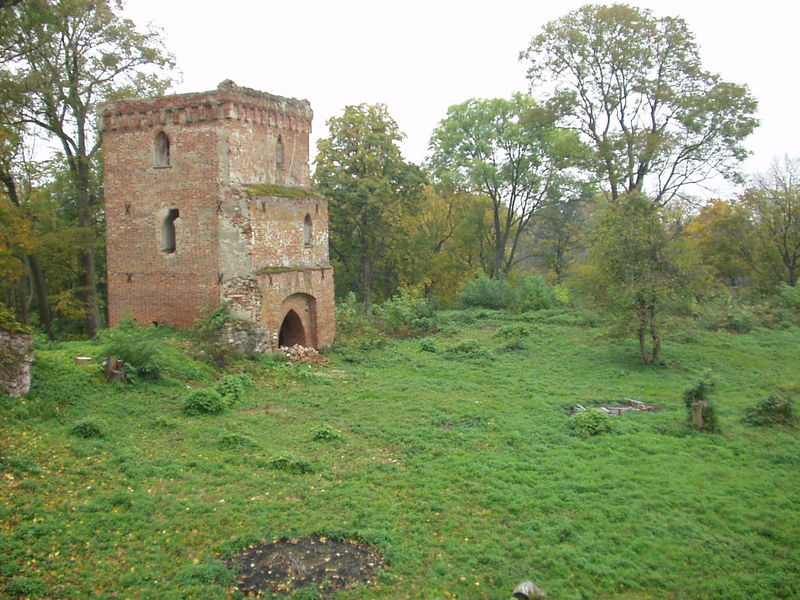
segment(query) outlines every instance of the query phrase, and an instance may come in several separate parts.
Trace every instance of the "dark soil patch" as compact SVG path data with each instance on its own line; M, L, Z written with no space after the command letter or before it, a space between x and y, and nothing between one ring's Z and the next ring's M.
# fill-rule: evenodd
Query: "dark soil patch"
M323 537L310 538L260 543L245 548L228 561L228 566L238 568L237 587L246 596L258 596L267 592L290 594L300 589L313 587L319 589L324 599L325 592L344 588L359 583L369 584L378 568L382 566L383 558L376 550L352 541L336 541Z

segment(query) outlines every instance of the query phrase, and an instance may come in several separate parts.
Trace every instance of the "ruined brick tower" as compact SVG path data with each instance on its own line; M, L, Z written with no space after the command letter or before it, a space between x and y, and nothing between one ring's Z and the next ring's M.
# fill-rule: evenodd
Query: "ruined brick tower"
M112 326L128 315L143 324L156 323L190 328L197 318L229 299L231 313L250 324L248 335L256 350L275 350L280 345L330 346L334 338L333 271L329 263L327 201L309 188L309 134L313 115L308 101L285 98L247 89L225 80L215 91L109 103L102 107L99 125L103 138L109 319Z

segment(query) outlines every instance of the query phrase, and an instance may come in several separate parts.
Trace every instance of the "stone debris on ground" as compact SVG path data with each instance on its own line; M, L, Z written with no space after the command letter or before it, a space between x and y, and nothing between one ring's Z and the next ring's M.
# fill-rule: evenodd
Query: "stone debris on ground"
M296 344L289 347L281 346L280 349L290 361L302 364L311 364L321 366L327 366L329 359L321 355L316 349Z
M626 399L614 404L605 404L587 407L583 405L578 404L568 410L569 414L574 414L575 412L588 410L588 408L597 408L605 412L610 415L615 416L628 412L658 412L658 407L650 405L635 399Z

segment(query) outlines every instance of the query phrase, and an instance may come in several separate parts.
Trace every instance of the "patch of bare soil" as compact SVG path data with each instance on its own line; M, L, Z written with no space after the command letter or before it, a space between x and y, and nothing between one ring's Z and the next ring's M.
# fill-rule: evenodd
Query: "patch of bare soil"
M270 591L289 595L300 589L313 587L319 589L323 598L330 592L360 583L369 584L384 559L378 552L364 545L349 541L336 541L323 537L310 538L261 543L249 546L228 561L228 566L238 568L237 587L245 596L255 597Z

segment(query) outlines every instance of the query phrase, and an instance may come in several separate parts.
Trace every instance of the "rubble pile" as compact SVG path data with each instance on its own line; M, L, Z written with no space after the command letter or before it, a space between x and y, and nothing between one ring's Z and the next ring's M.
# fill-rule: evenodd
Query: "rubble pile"
M615 404L598 405L593 407L599 409L610 415L615 416L631 411L636 412L658 412L659 408L655 406L648 405L635 399L626 399ZM567 410L570 415L576 412L587 410L587 407L579 404Z
M280 349L290 361L302 364L310 364L322 366L327 366L329 359L321 355L316 349L296 344L290 347L281 346Z

